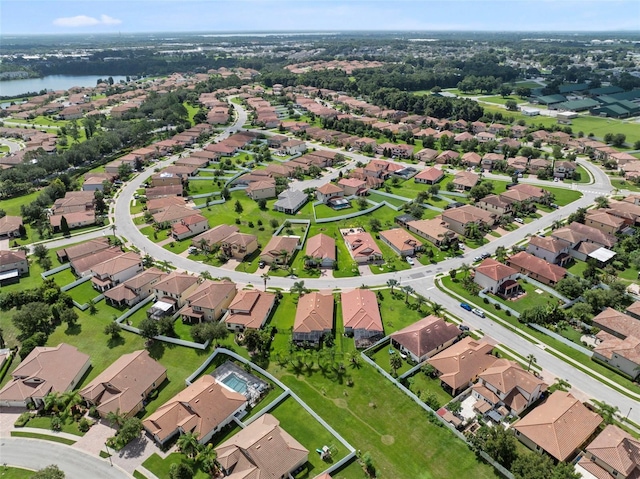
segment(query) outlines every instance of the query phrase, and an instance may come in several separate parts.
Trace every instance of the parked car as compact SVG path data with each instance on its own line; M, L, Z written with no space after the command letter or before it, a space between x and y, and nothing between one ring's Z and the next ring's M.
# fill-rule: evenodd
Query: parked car
M485 315L483 311L477 308L473 308L472 311L475 314L480 317L485 317Z
M468 311L472 311L472 308L469 304L465 303L460 303L460 306L464 309Z
M471 329L468 326L464 325L459 325L458 328L462 331L468 331Z
M514 221L520 224L524 224L524 220L521 218L518 217L514 219Z
M264 261L260 261L259 264L259 268L261 269L265 267L266 263Z
M482 253L481 256L482 259L486 259L490 257L491 255L490 253L486 252L484 253Z
M415 263L412 257L408 256L406 258L407 263L412 266L415 264Z
M477 262L482 261L483 258L481 256L477 256L475 257L474 258L474 262Z

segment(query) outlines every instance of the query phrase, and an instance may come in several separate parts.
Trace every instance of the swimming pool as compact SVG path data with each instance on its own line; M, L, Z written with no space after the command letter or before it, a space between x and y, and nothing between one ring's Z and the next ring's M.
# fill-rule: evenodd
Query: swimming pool
M234 373L231 373L222 379L222 383L229 387L235 391L241 394L245 394L247 390L247 382L243 379Z

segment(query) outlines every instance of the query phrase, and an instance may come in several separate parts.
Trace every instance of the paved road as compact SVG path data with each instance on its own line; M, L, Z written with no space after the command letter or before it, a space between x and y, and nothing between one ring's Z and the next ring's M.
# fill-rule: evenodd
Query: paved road
M64 471L68 479L126 479L133 477L115 465L111 467L108 460L89 455L71 447L53 442L34 439L13 438L3 437L0 441L0 462L12 466L36 470L43 468L51 464L57 464L60 469Z
M637 403L588 375L580 372L561 359L545 351L541 345L533 344L488 318L481 318L460 309L459 302L434 287L434 279L436 275L472 262L474 257L486 252L493 253L498 246L510 248L515 244L551 225L554 221L563 219L578 208L591 205L596 197L610 193L612 189L609 179L603 171L585 160L577 161L593 175L594 182L590 184L573 184L555 183L531 179L522 179L524 183L578 190L583 193L582 198L564 207L558 209L529 224L521 225L518 229L460 257L453 258L431 266L418 266L408 270L385 274L336 279L304 279L306 287L321 289L347 289L364 285L373 286L384 285L388 279L395 279L403 285L410 284L415 290L428 298L441 304L475 328L479 328L499 342L508 345L522 355L535 354L540 366L555 376L567 379L574 386L584 392L586 397L593 397L618 407L623 415L631 411L629 418L640 423L640 407L633 408ZM159 260L170 262L179 269L199 273L207 270L214 276L225 276L237 283L262 286L262 280L255 275L216 268L178 256L160 247L141 234L129 214L129 205L132 195L153 172L149 170L139 175L125 186L116 200L115 213L118 234ZM288 289L295 280L291 278L272 277L269 281L268 286ZM301 189L313 186L313 182L321 184L327 181L326 177L319 181L293 182L292 188ZM354 158L344 169L353 168L356 161L368 162L370 157L349 153L349 157ZM226 136L246 122L241 118L236 124L226 129L222 135ZM312 148L334 150L321 145L313 144ZM330 173L332 178L339 174L337 170ZM234 108L240 113L243 109L234 104ZM172 163L170 158L164 164Z
M14 140L10 140L5 138L0 138L0 145L4 145L9 147L10 151L8 152L11 154L16 152L20 150L22 147L20 143Z

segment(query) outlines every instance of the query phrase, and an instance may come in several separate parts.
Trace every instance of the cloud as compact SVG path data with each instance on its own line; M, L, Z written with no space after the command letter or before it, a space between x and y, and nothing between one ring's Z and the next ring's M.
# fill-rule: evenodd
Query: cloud
M122 21L104 14L103 14L98 18L84 15L80 15L72 17L61 17L54 20L53 24L60 27L72 27L70 28L84 27L100 25L117 25L122 23Z

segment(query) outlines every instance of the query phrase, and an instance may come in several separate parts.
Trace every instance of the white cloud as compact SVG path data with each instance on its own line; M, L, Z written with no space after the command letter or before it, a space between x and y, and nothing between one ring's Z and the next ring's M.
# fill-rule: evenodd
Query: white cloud
M72 28L93 26L100 25L117 25L122 23L122 21L104 14L97 18L84 15L80 15L72 17L64 17L58 18L53 21L54 25L62 27L72 27Z

